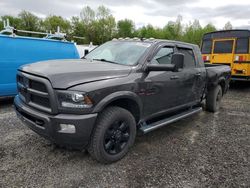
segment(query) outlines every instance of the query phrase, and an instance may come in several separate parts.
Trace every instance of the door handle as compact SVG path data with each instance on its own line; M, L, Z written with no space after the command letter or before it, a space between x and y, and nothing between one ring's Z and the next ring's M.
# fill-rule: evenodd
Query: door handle
M194 75L198 76L201 76L201 72L199 72Z
M179 76L173 75L175 76L171 76L170 79L173 80L179 79Z

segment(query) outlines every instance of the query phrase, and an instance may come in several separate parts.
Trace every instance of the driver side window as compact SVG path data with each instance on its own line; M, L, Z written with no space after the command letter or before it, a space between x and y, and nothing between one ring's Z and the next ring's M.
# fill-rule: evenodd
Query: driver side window
M171 59L174 52L174 48L172 47L164 46L166 47L162 47L157 53L154 57L151 62L151 64L171 64Z

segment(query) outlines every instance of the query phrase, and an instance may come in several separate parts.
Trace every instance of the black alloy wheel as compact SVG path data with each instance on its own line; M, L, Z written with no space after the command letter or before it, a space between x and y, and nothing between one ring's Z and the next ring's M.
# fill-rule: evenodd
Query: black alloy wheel
M130 136L130 132L129 127L126 122L122 121L118 121L113 123L105 133L104 140L104 146L105 150L107 153L112 155L120 153L125 147L127 144Z

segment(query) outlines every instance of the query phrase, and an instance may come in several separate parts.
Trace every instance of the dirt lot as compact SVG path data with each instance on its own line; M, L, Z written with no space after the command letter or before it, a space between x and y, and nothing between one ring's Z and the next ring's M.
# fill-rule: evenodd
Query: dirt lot
M204 112L194 116L158 130L142 137L137 137L136 143L127 156L123 160L111 165L102 165L92 160L86 152L76 151L71 151L55 147L20 123L12 109L11 105L12 99L0 101L0 187L18 187L22 186L27 187L140 187L144 186L151 187L207 187L250 187L250 83L234 84L224 99L221 111L215 114Z

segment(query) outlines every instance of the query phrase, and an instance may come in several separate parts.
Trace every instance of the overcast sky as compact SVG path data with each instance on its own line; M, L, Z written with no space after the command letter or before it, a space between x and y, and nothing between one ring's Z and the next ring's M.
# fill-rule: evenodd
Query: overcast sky
M162 27L169 21L174 21L178 15L182 15L184 24L194 20L194 19L198 19L203 27L206 23L212 23L219 29L223 27L227 21L230 21L235 28L246 28L250 29L250 0L175 0L103 0L0 0L0 16L5 14L16 15L22 10L27 10L41 17L46 17L46 15L59 15L69 19L73 16L78 16L82 8L88 5L94 9L101 5L108 7L112 12L117 21L126 18L133 20L138 28L149 23L155 26Z

